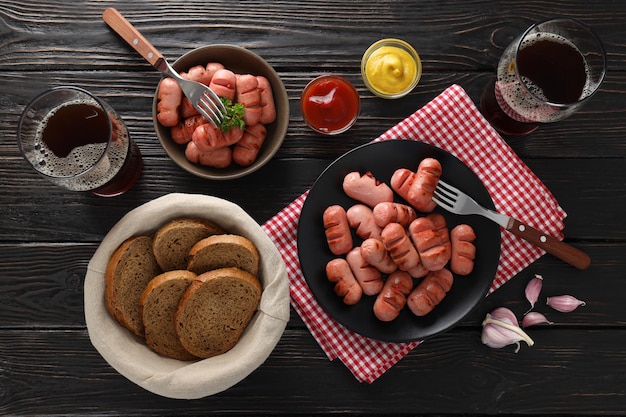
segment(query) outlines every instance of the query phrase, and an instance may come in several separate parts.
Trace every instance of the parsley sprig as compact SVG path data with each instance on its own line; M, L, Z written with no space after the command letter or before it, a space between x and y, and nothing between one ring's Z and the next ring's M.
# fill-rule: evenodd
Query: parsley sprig
M220 99L226 108L226 112L219 126L222 131L227 132L233 127L237 127L243 130L245 129L245 123L243 119L243 116L245 112L245 108L243 104L239 103L233 103L228 98L220 97Z

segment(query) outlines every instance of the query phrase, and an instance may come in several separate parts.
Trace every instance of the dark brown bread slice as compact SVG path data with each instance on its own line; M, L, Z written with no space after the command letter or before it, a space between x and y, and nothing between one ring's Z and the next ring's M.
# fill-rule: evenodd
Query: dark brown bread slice
M149 282L141 297L140 302L145 330L145 337L147 345L157 353L172 358L185 361L199 359L184 348L177 336L174 324L174 316L184 292L195 278L197 274L184 270L167 271L156 277Z
M138 336L144 336L144 327L139 302L142 294L150 280L162 272L153 254L152 247L152 238L148 236L136 236L128 239L115 250L108 263L105 273L105 302L109 311L118 322Z
M176 331L181 342L186 350L199 357L206 358L221 354L231 349L238 341L257 308L260 301L262 290L261 284L255 276L236 268L222 268L207 272L198 276L190 285L183 295L175 316Z
M163 271L178 270L182 270L187 269L189 253L192 247L199 241L212 235L225 233L222 227L215 223L207 220L194 218L178 218L170 221L161 227L157 231L154 236L153 245L153 249L156 259Z
M221 268L234 267L245 271L256 276L258 273L260 256L257 249L251 241L242 236L230 234L222 234L220 235L213 235L198 242L190 251L189 261L187 269L197 274L201 274L208 271Z

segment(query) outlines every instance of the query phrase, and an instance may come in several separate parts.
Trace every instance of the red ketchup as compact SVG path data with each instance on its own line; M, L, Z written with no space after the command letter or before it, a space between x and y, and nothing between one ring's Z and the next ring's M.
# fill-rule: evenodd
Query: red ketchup
M347 80L342 77L333 75L325 75L312 80L305 88L301 97L301 108L302 114L308 126L319 133L331 135L341 133L349 129L357 119L360 109L360 98L354 86Z

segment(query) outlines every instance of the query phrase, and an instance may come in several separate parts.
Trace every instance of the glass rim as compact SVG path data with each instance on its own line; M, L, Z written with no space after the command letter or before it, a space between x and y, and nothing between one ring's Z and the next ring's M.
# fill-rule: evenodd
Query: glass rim
M554 102L541 98L530 89L519 73L517 65L515 67L515 74L525 91L538 101L554 108L567 108L576 105L581 105L589 100L599 89L605 78L607 70L607 60L605 48L601 40L593 30L587 25L578 19L567 17L550 17L534 23L521 34L516 41L515 46L515 61L517 62L520 46L530 33L538 27L549 22L555 22L562 21L572 23L589 33L596 43L601 53L602 61L602 70L596 87L592 93L581 99L573 103L562 103Z
M19 119L17 131L18 147L22 156L29 164L34 169L40 174L47 178L60 179L64 179L79 178L88 174L98 166L107 155L112 141L113 131L113 127L111 118L105 102L83 88L75 86L69 86L63 85L49 88L41 92L36 96L26 105ZM23 146L21 136L22 126L29 111L39 100L57 91L65 91L70 90L77 91L88 96L95 101L98 107L102 109L107 119L107 123L109 132L107 143L97 160L86 169L78 173L71 175L52 175L41 170L27 155Z

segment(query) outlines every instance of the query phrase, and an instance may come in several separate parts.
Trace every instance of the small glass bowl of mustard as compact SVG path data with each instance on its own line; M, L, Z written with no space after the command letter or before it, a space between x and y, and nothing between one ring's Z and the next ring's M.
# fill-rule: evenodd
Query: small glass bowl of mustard
M392 38L386 38L373 43L364 53L361 63L361 74L366 87L374 94L380 97L388 99L395 99L403 97L413 90L420 80L422 69L421 61L419 55L411 45L403 40Z

